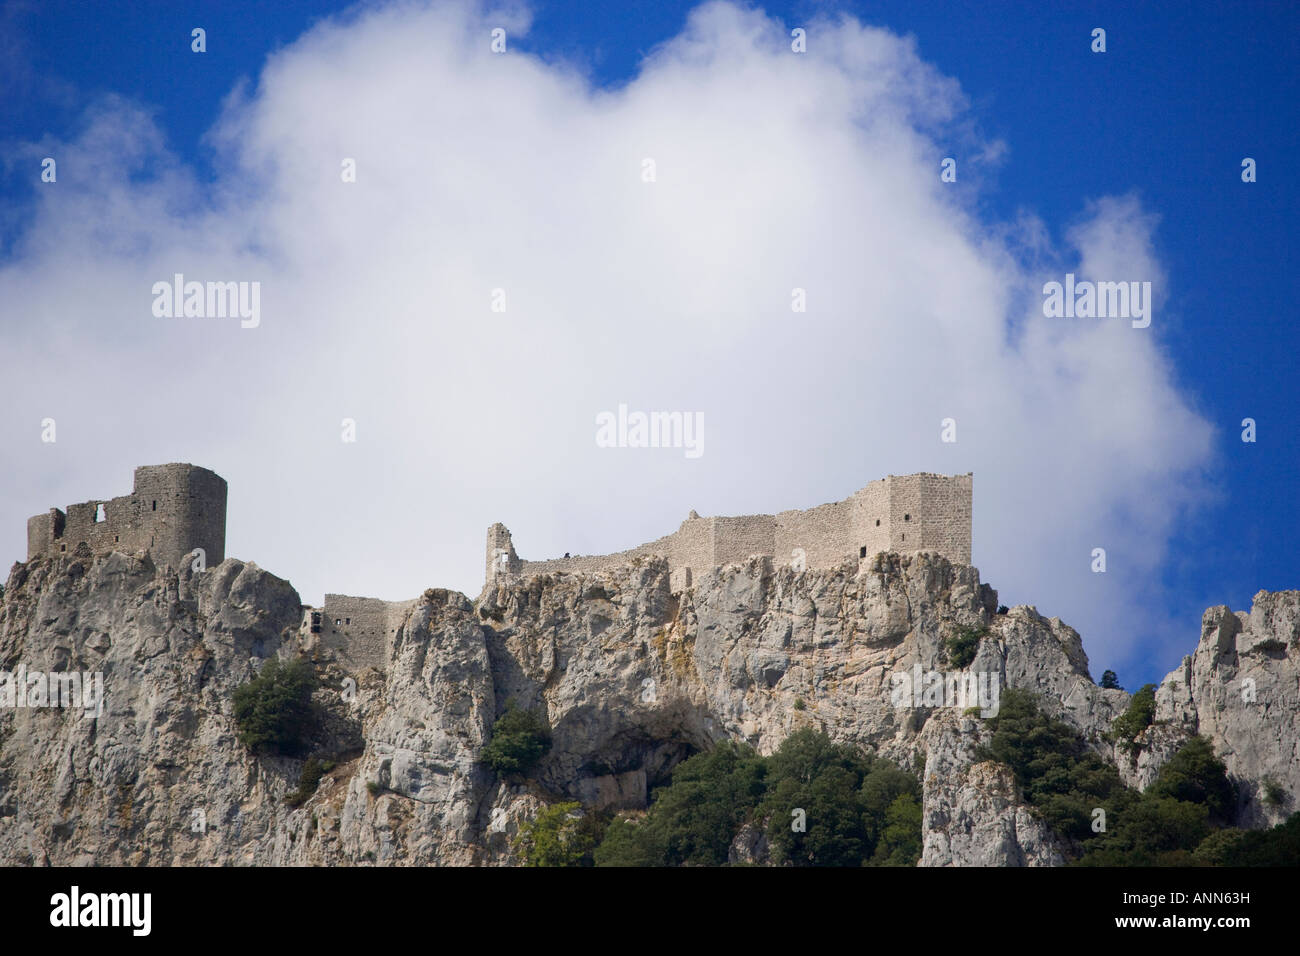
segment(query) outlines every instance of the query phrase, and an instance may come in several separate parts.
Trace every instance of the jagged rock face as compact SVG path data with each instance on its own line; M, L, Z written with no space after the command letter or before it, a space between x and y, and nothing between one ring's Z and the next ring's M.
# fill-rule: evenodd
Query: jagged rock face
M0 864L145 864L206 862L216 857L234 862L254 862L254 854L236 855L239 846L256 847L273 832L279 775L248 760L234 736L231 692L253 674L251 662L276 652L299 613L299 598L287 582L233 559L193 579L158 573L151 562L115 553L94 559L49 559L14 568L0 610L0 670L103 672L104 713L89 718L83 711L17 708L0 710ZM193 832L196 819L206 823L206 833Z
M0 610L0 668L103 670L110 709L94 720L55 710L0 710L0 864L500 864L512 862L511 840L543 804L569 798L597 807L639 808L682 758L730 737L769 753L798 727L812 726L924 772L925 865L1049 865L1061 862L1060 848L1020 801L1006 770L972 761L987 726L962 707L896 693L895 674L952 671L943 640L962 628L989 628L965 673L1041 693L1049 710L1071 722L1102 752L1111 752L1103 737L1129 696L1092 685L1078 634L1024 606L998 616L996 594L970 569L928 554L888 555L837 569L797 573L760 558L700 575L693 588L673 594L666 562L651 559L605 572L545 575L487 591L474 603L458 593L430 589L415 603L396 635L386 669L349 673L300 626L301 602L287 582L233 558L202 574L158 572L149 561L116 554L92 559L48 559L14 567ZM330 717L314 745L340 759L312 797L295 810L283 798L296 787L301 760L252 758L236 739L231 695L267 657L312 654L327 678L316 699ZM525 784L506 784L477 762L495 719L508 701L545 712L553 729L553 748ZM766 850L757 831L733 848L737 859L760 859ZM1260 628L1294 627L1295 618L1278 610Z
M1022 803L1010 768L992 761L972 762L971 755L975 747L988 741L990 735L979 720L945 714L932 721L927 729L927 752L923 796L923 844L921 866L1062 866L1066 858L1060 842L1047 826Z
M1300 591L1260 592L1255 595L1251 612L1232 612L1225 606L1212 607L1203 614L1201 638L1194 652L1163 680L1157 691L1154 724L1138 737L1139 750L1132 754L1116 754L1125 783L1145 788L1155 779L1160 767L1192 733L1208 737L1238 788L1238 825L1256 827L1277 824L1295 811L1300 785ZM1278 783L1286 797L1273 804L1267 798L1265 781Z

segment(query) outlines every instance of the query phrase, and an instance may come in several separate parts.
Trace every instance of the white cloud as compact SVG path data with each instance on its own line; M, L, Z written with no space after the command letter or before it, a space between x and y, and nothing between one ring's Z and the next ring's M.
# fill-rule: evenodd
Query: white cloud
M453 3L368 9L321 25L270 59L256 87L235 91L213 127L219 182L205 186L170 156L146 111L112 100L95 106L83 138L62 146L58 187L45 186L27 237L0 273L7 415L0 429L11 463L0 541L21 556L25 517L51 506L125 492L133 465L185 459L214 468L231 482L228 551L290 578L312 604L327 590L402 599L433 585L478 592L486 525L504 520L525 558L618 550L674 530L687 512L737 514L816 505L889 473L975 471L975 562L1008 603L1030 602L1078 627L1094 657L1114 663L1157 622L1147 605L1178 510L1196 502L1212 432L1179 392L1159 347L1161 311L1171 299L1152 242L1156 222L1136 199L1079 197L1082 218L1056 250L1032 214L1011 225L984 221L937 174L953 138L986 164L1009 147L978 138L959 85L919 59L913 41L847 19L810 24L808 54L790 53L788 29L760 13L714 3L697 9L680 36L652 51L638 76L619 90L594 90L576 69L516 52L491 54L488 31L501 24L516 41L530 21ZM1066 273L1154 281L1158 312L1148 331L1116 321L1043 319L1041 283ZM262 282L262 325L153 318L150 286L173 275ZM704 412L707 454L595 447L595 415L618 406ZM58 446L40 445L38 423L47 414L59 420ZM1088 571L1092 547L1108 548L1108 575ZM940 419L957 418L959 443L940 444ZM358 420L358 443L339 442L341 418ZM791 288L807 289L808 313L790 312ZM506 289L507 313L489 311L491 290ZM358 182L340 182L343 158L357 160ZM644 158L655 159L657 182L641 182Z

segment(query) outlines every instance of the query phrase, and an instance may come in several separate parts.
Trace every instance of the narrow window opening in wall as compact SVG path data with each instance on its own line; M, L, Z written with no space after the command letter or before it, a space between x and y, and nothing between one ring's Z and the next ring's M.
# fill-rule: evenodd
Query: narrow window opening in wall
M901 535L901 540L905 541L905 533Z
M346 618L345 621L346 625L350 626L350 618Z
M95 523L103 523L106 519L106 510L104 504L99 504L96 506L95 519L94 517Z
M878 528L880 525L880 519L876 519L875 524Z
M66 544L62 544L60 548L61 552L66 552Z
M119 542L119 536L115 534L114 538L114 542L117 543Z
M157 504L156 500L152 500L152 506L151 510L156 512L156 508Z
M334 623L336 627L341 625L341 619L336 618L334 622Z
M904 519L906 521L910 521L910 514L905 514Z
M865 558L867 555L867 549L865 545L860 548L860 558Z

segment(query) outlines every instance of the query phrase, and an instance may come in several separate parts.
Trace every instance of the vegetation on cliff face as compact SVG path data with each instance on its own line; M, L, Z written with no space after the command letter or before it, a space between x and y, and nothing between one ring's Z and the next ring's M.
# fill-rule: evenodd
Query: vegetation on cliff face
M1062 862L1262 863L1299 861L1300 823L1252 833L1222 827L1223 806L1240 826L1274 826L1294 809L1300 769L1294 750L1294 702L1268 689L1294 687L1300 660L1253 650L1291 638L1300 615L1300 592L1260 593L1249 616L1211 608L1193 659L1160 693L1160 727L1145 694L1133 709L1132 734L1151 750L1119 763L1118 774L1146 795L1120 787L1099 742L1128 708L1128 695L1092 684L1078 633L1025 607L990 621L992 602L974 570L925 555L889 556L886 573L769 571L762 561L728 568L675 597L662 558L596 576L560 575L493 590L511 633L484 624L464 595L430 591L394 637L387 669L361 672L303 628L302 602L289 582L233 558L201 574L174 575L126 554L81 561L41 561L15 567L7 583L0 623L0 660L54 660L70 648L69 668L94 666L111 675L112 720L28 719L0 712L0 777L38 783L14 789L0 816L0 864L207 865L491 865L694 864L911 863L925 827L922 862L936 866L1058 865ZM1054 726L1001 690L1002 734L952 708L900 708L877 684L876 670L940 660L948 670L972 651L1044 694L1041 706L1073 727ZM677 765L677 778L660 777L690 742L713 738L744 712L746 738L771 753L794 720L826 725L838 747L808 731L766 758L731 743ZM218 840L158 840L175 825L178 806L241 816ZM538 815L539 800L632 799L638 770L662 786L622 817L567 808ZM504 718L491 738L493 707L512 696L538 713ZM1222 757L1250 800L1232 801L1216 759ZM1247 680L1257 682L1268 706L1238 706ZM970 765L978 741L988 744L1003 764ZM956 623L980 621L997 637L978 643ZM907 772L857 752L878 745ZM929 768L923 823L914 778ZM1064 852L1048 817L1077 841ZM299 750L294 759L261 759L260 751ZM1192 744L1175 753L1199 728L1214 745ZM1106 812L1105 831L1091 829L1098 807ZM353 674L352 694L331 693ZM501 823L520 827L515 848Z
M671 784L657 791L645 815L638 821L621 818L614 820L594 856L598 866L726 865L733 840L742 826L753 815L765 792L766 767L763 760L749 746L726 740L712 750L686 759L674 769Z
M233 696L234 714L240 742L254 752L294 756L302 753L317 721L317 715L311 698L318 682L311 664L303 659L282 664L278 658L271 657L256 677L235 689Z
M989 720L994 733L988 744L976 751L975 760L996 760L1011 768L1026 800L1056 833L1075 846L1092 835L1093 809L1113 805L1125 788L1116 769L1091 750L1073 727L1041 712L1033 695L1017 688L1006 688L1002 693L997 716Z
M1137 749L1136 737L1152 723L1154 718L1156 685L1149 683L1140 688L1132 697L1127 711L1115 721L1112 731L1123 749L1130 751Z
M296 808L300 806L315 793L324 774L333 769L336 764L334 760L330 759L322 760L314 756L306 760L301 771L298 788L285 796L285 803L291 807Z
M581 810L576 802L552 806L524 827L515 849L529 866L712 866L752 862L805 866L916 865L922 850L921 788L915 777L887 761L831 740L825 734L805 728L790 736L771 757L761 757L745 744L727 742L681 763L644 813L614 817ZM1091 866L1293 865L1300 856L1300 813L1270 831L1245 831L1229 828L1237 794L1210 742L1194 735L1165 765L1145 793L1124 786L1117 769L1090 748L1075 728L1042 712L1033 693L1007 688L988 743L975 756L1010 766L1026 803L1060 837L1072 864ZM1146 726L1145 704L1139 700L1126 727Z
M1020 689L1004 690L991 741L976 757L1000 761L1011 768L1028 804L1063 838L1074 863L1097 866L1292 865L1300 858L1300 814L1273 829L1271 840L1265 832L1236 830L1223 826L1231 817L1237 794L1210 742L1194 735L1161 769L1155 782L1142 793L1122 785L1117 770L1092 751L1072 727L1041 712L1033 695ZM1147 726L1146 705L1135 698L1135 704L1122 719L1125 731Z
M921 852L921 789L918 780L892 763L849 746L832 743L825 734L807 729L795 732L767 762L767 789L758 816L767 820L766 833L774 862L804 866L915 865ZM795 828L801 818L807 828ZM796 808L804 810L802 819Z
M594 864L593 853L599 840L604 821L600 814L583 814L580 802L572 801L553 805L542 810L534 819L523 824L513 847L525 866L534 867L559 867L590 866Z
M953 635L945 639L944 646L948 663L954 668L963 669L973 662L978 652L980 642L989 632L989 627L969 627L963 628Z
M607 819L596 813L582 814L575 803L550 807L524 827L516 846L527 865L671 866L690 865L717 866L735 862L765 862L801 866L915 865L921 854L921 791L917 779L888 761L848 746L834 743L823 733L804 728L789 737L772 757L760 757L747 745L726 741L677 765L669 785L658 790L645 814ZM599 843L588 852L592 834L599 834Z
M518 778L532 770L551 748L551 732L544 719L530 711L518 709L512 701L508 701L505 712L495 722L490 740L483 750L480 758L483 763L494 771L504 776Z

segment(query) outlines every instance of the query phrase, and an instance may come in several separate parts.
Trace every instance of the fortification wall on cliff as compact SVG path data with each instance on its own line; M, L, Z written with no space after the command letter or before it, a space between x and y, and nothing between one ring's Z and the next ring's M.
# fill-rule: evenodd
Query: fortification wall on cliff
M911 552L933 550L962 565L971 563L971 476L944 476L924 473L906 476L892 476L872 482L846 499L809 509L784 511L778 514L702 518L693 514L674 533L637 547L607 555L581 555L538 561L521 560L515 551L509 531L499 522L488 530L487 581L546 573L602 571L627 564L637 559L659 554L670 561L673 589L690 586L693 576L707 569L744 560L753 555L766 555L785 565L802 560L804 568L833 567L853 558L866 558L885 551Z
M93 554L115 551L132 554L147 549L157 563L179 568L196 549L203 549L205 565L211 566L224 561L227 483L211 470L182 463L135 468L132 492L128 495L73 504L65 512L55 508L28 520L28 561L37 557L76 553L83 546Z
M894 477L891 495L891 511L892 521L891 550L902 551L926 550L939 552L958 564L969 565L971 560L972 492L972 475L944 476L929 474Z
M397 632L415 601L391 602L370 598L326 593L321 613L320 643L325 648L336 651L344 661L359 669L367 667L385 669L391 656Z

